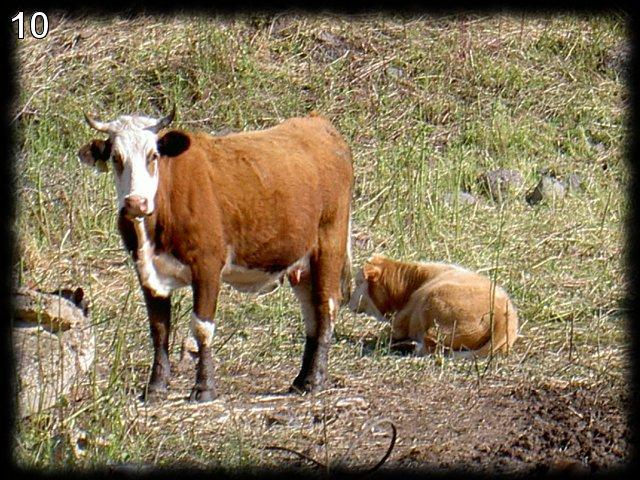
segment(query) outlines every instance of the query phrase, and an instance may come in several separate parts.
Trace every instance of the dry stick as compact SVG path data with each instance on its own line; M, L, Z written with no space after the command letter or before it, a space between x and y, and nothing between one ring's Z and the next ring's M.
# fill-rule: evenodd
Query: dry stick
M273 450L282 451L295 454L299 457L312 463L318 467L322 469L326 469L325 465L309 456L300 452L286 447L276 446L265 446L263 450Z
M397 435L397 429L395 425L391 420L384 418L375 421L369 428L371 428L382 423L387 422L391 426L392 432L392 437L389 446L381 459L372 467L366 470L351 474L351 476L358 477L369 475L377 470L386 462L395 446ZM367 430L366 425L370 422L366 422L363 426L359 436L343 457L351 452L355 445L359 444L364 434Z
M490 309L489 313L490 317L490 337L491 347L489 359L483 371L482 377L484 377L492 363L495 355L494 348L495 320L495 315L494 306L496 294L498 270L500 266L500 261L501 245L504 222L504 206L501 202L499 209L499 216L498 241L494 268L491 273L492 277L491 280L490 303Z
M380 203L380 205L375 214L373 219L372 220L369 224L368 228L371 229L377 221L380 214L389 197L392 190L393 189L389 189L384 197Z
M476 375L476 388L479 389L481 385L481 375L479 369L478 360L476 356L474 354L473 358L473 362L474 368Z
M574 315L571 315L570 335L569 342L569 352L568 359L570 363L572 360L573 349L574 329Z
M387 191L391 189L391 185L387 185L387 186L380 190L372 199L368 200L365 204L361 205L358 209L363 211L378 200L383 194L387 193Z
M378 420L371 425L371 427L378 425L384 422L388 422L392 430L392 437L389 446L381 459L372 467L363 471L354 473L349 476L362 477L371 474L380 468L387 460L394 449L397 437L397 429L395 425L391 420L383 418ZM262 448L265 450L271 450L282 451L294 454L300 458L307 461L328 472L329 468L328 465L326 465L301 452L285 447L271 445ZM362 431L359 436L346 453L350 453L354 445L358 445L366 430L367 421L363 426Z
M219 345L213 353L216 354L222 349L235 334L239 331L240 327L238 327L228 335L224 341Z

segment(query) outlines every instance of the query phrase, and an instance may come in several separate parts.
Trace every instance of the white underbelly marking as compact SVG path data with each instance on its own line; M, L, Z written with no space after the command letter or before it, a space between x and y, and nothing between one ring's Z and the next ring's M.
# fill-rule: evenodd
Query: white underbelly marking
M150 242L143 224L143 219L136 219L134 221L134 227L137 235L138 245L138 258L136 262L136 267L142 283L145 287L149 288L155 296L166 297L170 294L172 290L186 286L191 284L191 272L189 267L178 260L172 255L167 253L155 254L154 249L154 245Z
M307 254L282 271L270 272L258 269L252 269L235 264L235 256L233 250L229 247L226 261L221 273L221 280L239 291L247 293L253 293L259 295L264 295L272 292L280 286L284 280L284 276L298 269L309 270L309 255Z

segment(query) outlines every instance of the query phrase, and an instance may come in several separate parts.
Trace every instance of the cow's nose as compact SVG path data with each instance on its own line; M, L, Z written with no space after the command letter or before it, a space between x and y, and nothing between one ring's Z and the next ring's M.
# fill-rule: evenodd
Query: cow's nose
M134 217L141 216L146 214L148 210L148 203L147 199L141 196L137 195L131 195L125 198L124 204L126 215Z

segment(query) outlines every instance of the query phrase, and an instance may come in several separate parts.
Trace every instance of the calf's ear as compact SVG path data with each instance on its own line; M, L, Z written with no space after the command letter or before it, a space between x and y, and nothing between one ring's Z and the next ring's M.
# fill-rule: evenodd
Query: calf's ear
M158 140L157 143L158 152L163 156L174 157L179 155L188 149L190 145L190 140L189 136L182 132L176 130L172 130L162 135Z
M106 163L111 155L111 144L110 140L96 140L94 139L79 149L78 156L82 163L95 168L101 171L108 171L108 167Z
M381 275L382 270L379 266L373 265L369 263L365 263L363 266L363 275L366 280L370 282L374 282L378 281Z

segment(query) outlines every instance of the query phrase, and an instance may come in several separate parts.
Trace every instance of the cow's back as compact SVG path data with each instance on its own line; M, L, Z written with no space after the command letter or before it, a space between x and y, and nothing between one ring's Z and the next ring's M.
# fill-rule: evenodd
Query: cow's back
M169 160L172 188L180 192L179 198L172 198L172 203L181 202L184 214L190 215L196 212L203 217L201 221L211 229L221 226L224 244L232 247L235 255L246 264L267 268L289 264L314 247L319 224L333 220L335 215L347 208L350 201L353 176L350 150L341 136L327 120L318 116L291 119L275 127L260 131L238 133L220 137L188 133L190 140L189 148L178 156Z

